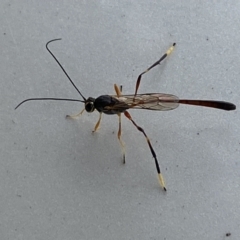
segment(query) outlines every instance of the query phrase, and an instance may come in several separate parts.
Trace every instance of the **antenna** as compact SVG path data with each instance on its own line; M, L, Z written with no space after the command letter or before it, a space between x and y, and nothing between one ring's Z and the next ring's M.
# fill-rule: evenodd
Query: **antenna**
M60 37L59 39L55 39L51 40L50 41L46 43L46 48L48 51L52 56L58 64L67 77L71 83L81 96L84 100L84 101L77 99L73 99L57 98L32 98L26 99L18 104L15 108L15 110L19 107L24 103L28 101L39 100L51 100L68 101L72 101L85 103L86 102L86 98L84 97L80 91L73 82L63 67L55 56L50 50L48 47L49 43L52 43L50 42L61 40Z
M82 97L84 100L85 102L86 100L86 99L82 94L80 91L73 82L63 67L55 56L50 50L48 47L48 46L51 42L61 40L61 38L57 39L50 40L50 41L46 43L46 48L48 51L52 56L58 64L69 80L74 87Z
M76 99L71 99L57 98L29 98L31 99L27 99L19 103L15 108L15 110L19 107L24 103L28 101L39 100L54 100L67 101L71 101L80 102L84 103L84 101Z

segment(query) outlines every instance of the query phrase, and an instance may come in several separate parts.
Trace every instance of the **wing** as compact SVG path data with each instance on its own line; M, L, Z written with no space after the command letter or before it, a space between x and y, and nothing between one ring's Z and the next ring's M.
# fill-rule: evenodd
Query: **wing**
M178 107L179 105L179 98L173 95L160 93L146 93L144 94L137 94L136 96L132 95L123 95L119 97L115 96L111 96L114 98L118 100L119 101L109 108L119 110L127 109L131 108L136 109L143 109L150 110L163 111L172 110Z

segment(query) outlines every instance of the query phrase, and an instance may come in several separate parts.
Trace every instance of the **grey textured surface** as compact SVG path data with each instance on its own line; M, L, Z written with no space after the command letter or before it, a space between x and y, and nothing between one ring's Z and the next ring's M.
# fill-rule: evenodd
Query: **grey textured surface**
M140 126L144 127L152 142L159 159L168 190L166 194L159 188L154 163L144 138L127 119L123 121L123 139L126 144L126 165L121 165L121 154L117 136L118 119L114 116L104 116L100 131L92 136L91 132L98 117L97 113L85 114L78 120L66 120L64 115L76 113L82 109L81 103L58 102L29 102L14 112L14 107L22 100L32 97L57 97L80 98L45 48L46 41L61 37L62 41L52 43L51 48L75 83L86 97L96 97L103 94L113 94L113 83L122 84L124 93L133 93L137 76L161 56L173 42L177 43L175 51L163 64L144 76L139 92L161 92L174 94L182 98L211 99L224 100L239 104L240 48L239 32L240 20L240 5L239 1L156 1L14 1L2 0L0 9L1 27L1 51L0 126L1 130L0 173L0 225L1 239L168 239L213 239L224 239L227 232L231 232L231 239L240 239L240 164L239 160L240 140L240 120L239 111L228 112L198 107L182 106L175 110L167 112L131 111L133 117Z

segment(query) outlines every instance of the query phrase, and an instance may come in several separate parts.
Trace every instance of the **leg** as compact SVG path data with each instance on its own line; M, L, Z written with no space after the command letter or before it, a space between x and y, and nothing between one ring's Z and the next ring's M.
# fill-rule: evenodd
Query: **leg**
M118 139L120 143L121 148L123 157L123 164L125 164L125 149L123 141L121 139L121 113L118 114L119 120L119 126L118 135Z
M123 157L123 164L125 164L125 150L123 141L121 139L121 113L118 114L119 120L119 126L118 135L118 139L120 143L121 148ZM118 87L115 83L114 86L114 88L118 98L119 97L122 95L122 86Z
M99 128L99 127L101 120L102 114L101 112L98 120L98 121L95 126L93 132L92 130L93 133L97 131ZM66 118L73 118L73 119L78 117L84 112L85 108L81 111L81 112L75 115L66 115Z
M140 85L142 75L146 73L151 69L160 64L174 49L174 47L176 44L177 43L173 43L173 44L160 59L147 69L139 75L136 83L135 92L135 96L136 96L138 89Z
M81 112L75 115L66 115L66 118L73 118L73 119L78 117L84 112L85 108L81 111Z
M120 86L120 88L115 84L114 83L114 87L117 97L120 97L122 94L121 90L122 92L122 86Z
M100 113L98 121L95 126L93 132L92 130L93 133L97 131L99 128L100 123L101 121L102 113Z
M146 139L148 144L153 157L154 158L157 171L158 175L159 182L161 186L164 190L165 192L166 190L166 189L163 177L161 173L159 165L156 154L154 150L148 137L143 129L144 128L142 128L135 123L135 122L132 118L130 114L126 111L124 113L127 118L132 122L139 131L143 133Z

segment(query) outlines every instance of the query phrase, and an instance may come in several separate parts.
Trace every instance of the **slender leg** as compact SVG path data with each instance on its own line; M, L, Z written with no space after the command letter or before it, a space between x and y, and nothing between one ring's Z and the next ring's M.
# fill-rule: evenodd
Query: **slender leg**
M97 131L99 128L101 120L102 114L101 112L98 120L98 121L95 126L93 132L92 130L93 133ZM84 112L85 108L81 111L81 112L75 115L66 115L66 118L73 118L74 119L78 117Z
M120 97L122 95L121 88L122 90L122 86L120 86L120 88L115 84L114 83L114 87L117 97Z
M146 73L151 69L160 64L174 49L174 47L176 44L177 43L173 43L173 44L160 59L147 69L139 75L136 83L135 92L135 96L136 96L138 89L140 85L142 75Z
M98 121L95 126L93 132L92 130L93 133L97 131L99 128L102 116L102 113L100 113Z
M119 120L119 126L118 135L118 139L120 143L121 148L123 157L123 164L125 164L125 149L123 141L121 139L121 113L118 114ZM114 88L118 98L119 97L122 95L122 86L118 87L115 83L114 86Z
M66 118L73 118L73 119L78 117L84 112L85 108L79 113L74 115L66 115Z
M119 120L119 126L118 135L118 139L120 143L121 148L123 157L123 164L125 164L125 149L123 141L121 139L121 113L118 114Z
M132 118L128 111L125 111L124 114L134 125L139 131L143 133L149 146L150 150L155 161L155 163L158 175L159 182L161 186L164 190L165 192L166 190L166 189L163 177L161 173L160 168L155 151L154 150L149 139L144 130L144 129L137 125L133 119Z

